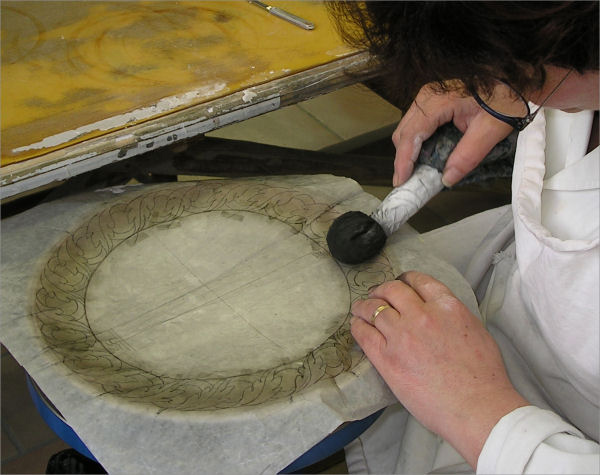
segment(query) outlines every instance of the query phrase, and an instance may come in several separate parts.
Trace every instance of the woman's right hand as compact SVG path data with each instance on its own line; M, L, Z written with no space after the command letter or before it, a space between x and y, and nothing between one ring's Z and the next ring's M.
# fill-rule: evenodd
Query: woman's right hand
M392 135L392 139L396 149L394 168L393 186L398 186L405 182L411 175L423 142L433 134L438 127L451 121L464 134L447 160L442 179L445 186L453 186L478 165L494 146L509 135L513 129L507 124L493 117L481 108L472 97L464 96L457 92L437 93L429 85L425 85L420 91Z

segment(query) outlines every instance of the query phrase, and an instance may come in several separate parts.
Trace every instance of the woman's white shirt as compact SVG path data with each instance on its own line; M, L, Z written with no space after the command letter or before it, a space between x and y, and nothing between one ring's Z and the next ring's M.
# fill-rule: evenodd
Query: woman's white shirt
M593 115L589 111L573 114L546 109L519 137L513 175L513 212L515 233L514 260L510 258L498 261L489 291L498 304L482 306L482 314L503 352L509 373L518 389L536 405L516 410L504 417L492 431L479 458L478 473L552 473L556 471L575 473L600 473L598 443L585 439L583 434L598 441L600 383L599 350L600 291L599 238L599 168L600 152L598 148L586 154Z

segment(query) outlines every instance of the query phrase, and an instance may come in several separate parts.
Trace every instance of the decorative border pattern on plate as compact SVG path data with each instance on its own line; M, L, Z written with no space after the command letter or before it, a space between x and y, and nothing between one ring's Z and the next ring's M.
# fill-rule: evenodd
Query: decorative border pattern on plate
M280 183L273 184L259 179L221 180L169 184L156 187L126 200L118 199L86 220L52 249L39 277L32 314L46 343L72 372L98 390L137 403L151 404L161 410L199 411L258 405L282 398L290 397L325 378L333 378L345 371L350 371L364 356L354 348L349 325L349 312L337 330L316 348L299 360L258 372L223 378L184 379L158 375L120 359L106 349L94 334L87 320L85 299L87 287L95 271L116 246L139 233L154 226L167 225L180 218L209 211L247 211L259 213L287 224L313 241L324 255L330 257L326 242L326 234L333 220L341 214L332 204L320 203L306 193ZM357 266L339 265L347 280L351 301L364 296L370 286L393 278L391 264L384 254L368 262Z

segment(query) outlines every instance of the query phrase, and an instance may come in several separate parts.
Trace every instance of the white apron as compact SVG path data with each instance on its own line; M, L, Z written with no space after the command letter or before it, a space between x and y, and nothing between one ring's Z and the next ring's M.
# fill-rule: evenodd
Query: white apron
M600 473L598 437L600 381L599 356L599 283L598 236L600 152L598 148L585 155L592 122L592 112L570 114L546 109L519 136L513 176L513 205L488 211L404 242L407 247L426 248L456 266L472 286L480 302L481 317L500 346L510 378L517 389L533 405L515 410L501 419L491 432L480 455L477 473ZM388 409L373 427L345 449L350 473L464 473L472 470L451 446L427 430L398 405Z

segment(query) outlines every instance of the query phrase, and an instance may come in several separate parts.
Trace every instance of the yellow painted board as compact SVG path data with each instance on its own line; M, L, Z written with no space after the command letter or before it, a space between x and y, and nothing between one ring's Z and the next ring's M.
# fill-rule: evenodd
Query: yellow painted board
M46 1L42 2L2 1L1 6L2 65L1 70L1 124L2 166L42 155L78 142L218 98L249 87L293 74L356 53L342 43L328 17L323 2L301 1L274 1L270 3L313 22L317 27L311 31L304 30L244 1L143 2Z

